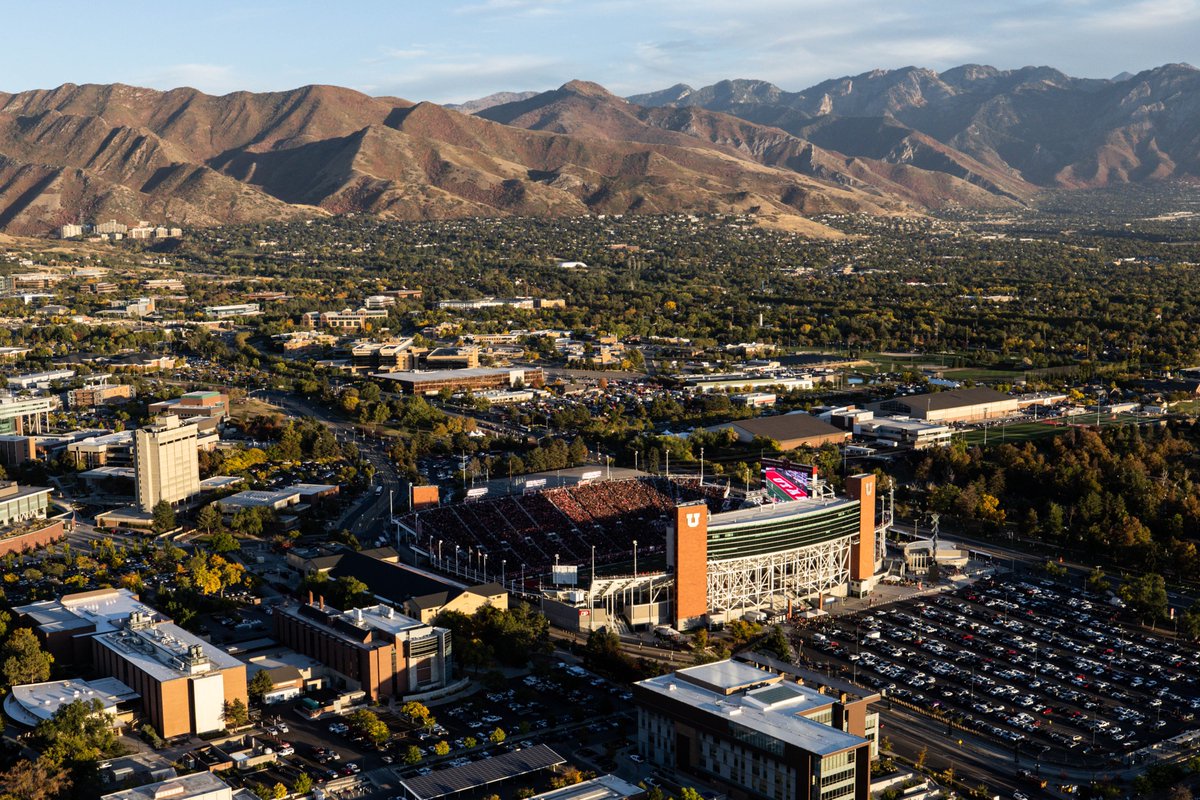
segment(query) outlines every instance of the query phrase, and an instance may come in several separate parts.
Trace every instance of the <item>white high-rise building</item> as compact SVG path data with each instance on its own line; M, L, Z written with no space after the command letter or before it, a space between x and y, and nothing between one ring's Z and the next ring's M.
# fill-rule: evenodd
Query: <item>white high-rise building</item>
M150 511L160 499L173 504L200 492L198 457L198 430L195 424L182 424L177 416L164 416L156 423L137 430L134 436L134 462L136 478L136 499L138 507L144 511Z

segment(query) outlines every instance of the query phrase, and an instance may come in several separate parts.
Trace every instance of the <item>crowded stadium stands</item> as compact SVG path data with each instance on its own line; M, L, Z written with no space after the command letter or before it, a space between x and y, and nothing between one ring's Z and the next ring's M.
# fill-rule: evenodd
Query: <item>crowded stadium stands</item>
M630 560L633 539L638 539L639 553L648 556L663 553L670 512L680 503L704 500L713 513L727 508L727 486L701 483L695 478L672 479L648 477L634 479L585 483L475 502L441 506L408 515L400 520L414 547L432 555L440 541L443 554L453 554L455 548L488 553L493 566L506 559L510 577L522 568L528 578L544 574L557 559L565 565L590 563L593 545L598 566Z

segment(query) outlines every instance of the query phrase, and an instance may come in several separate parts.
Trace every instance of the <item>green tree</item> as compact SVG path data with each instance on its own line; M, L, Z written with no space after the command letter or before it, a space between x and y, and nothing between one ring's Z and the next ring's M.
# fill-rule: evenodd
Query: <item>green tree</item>
M161 534L174 529L177 526L175 512L171 504L164 500L159 500L152 508L152 529L156 534Z
M679 800L704 800L702 795L694 788L685 786L681 788Z
M239 551L241 548L240 541L228 531L220 530L211 536L209 543L209 547L212 552L220 554L224 554Z
M312 779L307 772L301 772L294 781L293 786L293 792L298 795L304 795L309 793L313 787L313 783Z
M1178 619L1179 631L1184 637L1193 641L1200 640L1200 602L1193 604L1189 609L1178 615Z
M263 528L263 519L258 508L242 508L235 512L231 519L231 525L234 530L246 536L255 537L261 535Z
M1103 570L1097 566L1089 575L1087 579L1087 587L1089 592L1100 595L1105 595L1111 590L1111 584Z
M442 740L437 742L434 746L434 751L437 756L446 756L450 751L450 746L446 741Z
M422 758L421 750L415 745L410 745L404 752L402 759L403 762L408 765L414 765L420 762Z
M503 743L507 737L507 735L503 729L498 727L489 734L488 738L491 743L495 745Z
M1142 620L1153 622L1166 616L1168 607L1168 598L1164 577L1155 573L1148 573L1140 577L1125 581L1120 588L1119 593L1121 599L1128 603L1132 611Z
M249 696L253 701L261 704L266 693L273 689L274 683L266 669L259 669L254 675L248 685L248 692Z
M761 646L761 649L767 650L783 661L791 661L793 655L791 646L787 638L781 625L774 625L768 633Z
M37 638L31 629L25 628L15 629L0 650L0 671L7 686L44 682L49 679L54 656L43 651Z
M222 516L220 511L216 508L215 504L210 504L203 507L199 512L197 516L197 527L202 531L210 535L222 529Z
M62 707L49 719L41 721L34 731L34 738L44 757L53 764L66 767L78 784L81 780L93 778L97 763L101 758L121 752L120 743L112 727L111 717L104 713L103 705L97 698L90 701L76 700Z
M1060 580L1068 575L1068 569L1063 565L1052 560L1048 560L1043 564L1043 569L1049 577L1055 580Z
M473 736L468 735L464 739L464 745L467 749L471 749L475 748L478 744L478 740Z
M289 793L287 788L281 781L274 784L271 790L271 796L273 800L282 800L287 797Z
M248 710L245 703L239 698L235 698L231 701L226 701L224 704L222 718L225 723L227 728L232 729L242 727L248 725L250 721Z

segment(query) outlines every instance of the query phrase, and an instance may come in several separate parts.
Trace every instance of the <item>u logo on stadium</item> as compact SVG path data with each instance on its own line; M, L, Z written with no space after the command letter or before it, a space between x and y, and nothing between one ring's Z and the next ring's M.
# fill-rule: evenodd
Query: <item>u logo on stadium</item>
M699 525L701 518L701 514L698 512L690 512L686 514L687 527L696 527Z

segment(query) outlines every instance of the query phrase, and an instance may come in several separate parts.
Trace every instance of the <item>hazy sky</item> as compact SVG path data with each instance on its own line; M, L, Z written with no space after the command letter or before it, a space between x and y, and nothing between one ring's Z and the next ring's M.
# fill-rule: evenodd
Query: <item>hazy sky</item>
M501 90L549 89L575 78L594 80L623 95L662 88L681 82L698 87L725 78L761 78L797 91L823 79L915 64L940 70L963 63L985 63L1008 69L1032 64L1053 66L1078 77L1105 77L1171 62L1200 63L1200 0L559 0L342 0L335 2L232 0L103 4L63 1L6 4L4 24L6 45L0 49L0 91L48 88L67 82L119 82L161 88L189 85L213 93L286 89L310 83L335 84L414 100L459 101Z

